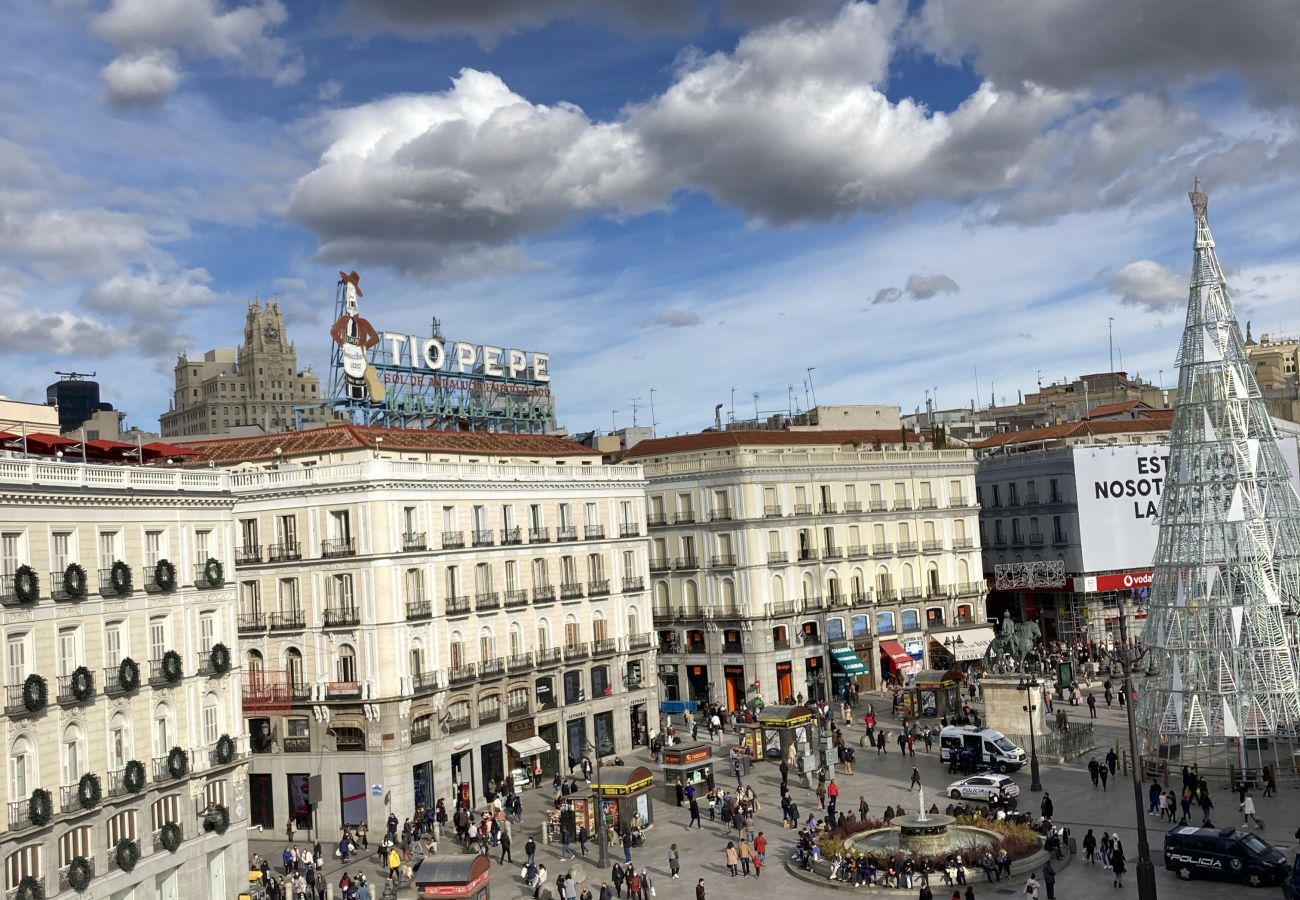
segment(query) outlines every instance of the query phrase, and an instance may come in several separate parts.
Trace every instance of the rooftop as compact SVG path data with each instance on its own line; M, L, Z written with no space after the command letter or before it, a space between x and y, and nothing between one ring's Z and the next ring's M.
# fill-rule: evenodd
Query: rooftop
M886 450L904 444L919 447L926 443L926 436L894 429L882 430L796 431L779 430L711 431L642 441L630 449L622 458L630 460L676 453L746 447L763 448L848 447L856 449L874 449L877 445Z
M1090 420L1063 423L1045 427L1001 433L972 444L972 449L983 450L1020 445L1039 444L1052 441L1058 441L1134 433L1162 433L1171 430L1172 411L1152 410L1153 413L1170 413L1149 418L1109 420Z

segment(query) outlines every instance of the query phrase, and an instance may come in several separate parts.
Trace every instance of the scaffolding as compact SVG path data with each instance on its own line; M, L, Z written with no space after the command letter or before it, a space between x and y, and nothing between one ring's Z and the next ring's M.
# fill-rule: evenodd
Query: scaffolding
M1177 357L1179 375L1149 609L1143 640L1151 649L1152 670L1138 708L1147 759L1230 771L1271 764L1279 776L1283 759L1290 770L1300 712L1300 693L1290 635L1300 588L1300 504L1244 348L1207 221L1207 198L1198 181L1190 195L1195 221L1194 255L1185 327Z

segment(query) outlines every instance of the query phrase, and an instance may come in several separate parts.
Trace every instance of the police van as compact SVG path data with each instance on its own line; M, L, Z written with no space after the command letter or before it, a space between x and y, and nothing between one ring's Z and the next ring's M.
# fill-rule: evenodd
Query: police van
M1181 826L1167 832L1164 845L1165 867L1186 881L1194 877L1240 882L1253 886L1278 884L1286 878L1289 868L1286 856L1255 834L1234 828L1217 829Z
M1026 753L997 730L970 725L966 726L949 725L940 731L940 761L950 763L965 749L971 752L973 766L977 769L987 768L1004 773L1021 768L1026 763Z

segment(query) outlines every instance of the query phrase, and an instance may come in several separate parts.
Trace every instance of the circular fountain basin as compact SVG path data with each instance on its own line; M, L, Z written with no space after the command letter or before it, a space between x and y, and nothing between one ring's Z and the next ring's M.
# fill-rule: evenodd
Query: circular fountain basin
M997 839L997 833L970 826L956 825L954 817L938 814L929 814L923 819L910 815L893 818L893 827L865 831L846 839L844 844L854 852L890 854L901 852L908 854L926 855L945 854L950 852L969 853L981 847L992 845Z

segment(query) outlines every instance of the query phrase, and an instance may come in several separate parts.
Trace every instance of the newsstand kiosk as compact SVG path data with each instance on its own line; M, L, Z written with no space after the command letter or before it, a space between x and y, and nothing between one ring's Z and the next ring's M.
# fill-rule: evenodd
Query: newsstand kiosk
M713 784L714 773L713 768L712 747L704 744L692 744L666 748L663 752L663 790L661 794L666 802L676 804L676 782L680 776L683 788L694 785L696 789L696 796L701 798Z
M480 854L434 859L428 858L420 865L415 877L418 898L450 898L454 900L489 900L490 892L491 859Z
M650 795L653 779L652 772L644 766L602 766L597 781L590 784L594 797L604 810L604 826L620 833L626 828L631 828L634 817L639 814L642 828L649 828L653 823L652 799Z
M800 705L787 706L766 706L759 715L758 722L762 730L762 742L765 757L778 763L783 760L789 765L790 771L803 774L806 782L818 766L814 746L814 715L807 707Z

